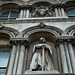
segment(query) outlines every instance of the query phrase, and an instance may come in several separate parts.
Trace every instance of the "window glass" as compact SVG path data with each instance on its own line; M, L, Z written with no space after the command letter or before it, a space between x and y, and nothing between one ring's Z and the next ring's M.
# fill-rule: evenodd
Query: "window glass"
M0 75L5 75L6 70L8 62L10 50L10 48L0 48Z
M0 69L0 75L5 75L6 69Z
M0 50L0 67L7 67L8 60L9 58L9 52L11 51L7 50Z
M71 8L66 11L66 12L68 16L75 16L75 8Z
M9 11L5 11L7 12L3 12L0 16L1 17L8 17L9 13Z
M18 17L18 12L14 11L11 11L10 17Z
M13 18L17 18L18 16L18 11L14 10L7 10L9 11L4 11L4 12L0 14L0 18L8 18L6 19L10 18L8 19Z

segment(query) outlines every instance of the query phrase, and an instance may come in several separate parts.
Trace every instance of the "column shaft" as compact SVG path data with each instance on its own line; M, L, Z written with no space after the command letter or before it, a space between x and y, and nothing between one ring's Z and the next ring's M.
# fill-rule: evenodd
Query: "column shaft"
M57 48L58 60L59 70L60 74L62 72L61 63L60 52L58 45Z
M59 45L61 56L61 60L63 71L63 73L68 73L67 63L66 60L64 48L63 44L61 44Z
M62 17L66 17L66 14L63 8L61 8L62 16Z
M30 14L29 8L28 10L27 8L26 17L27 18L29 18Z
M26 18L26 9L24 9L23 19L24 18Z
M21 48L19 60L17 72L17 74L22 74L23 65L24 59L25 47L24 45L21 45Z
M20 18L23 18L23 10L21 10L20 13Z
M72 69L70 59L68 50L67 45L65 42L65 49L67 61L69 73L72 73Z
M19 56L19 48L20 48L18 44L17 48L15 61L13 70L13 74L16 74L18 62Z
M24 62L25 61L24 66L24 70L25 72L26 68L27 63L26 62L28 54L28 48L26 48L25 51L25 58Z
M71 44L68 44L69 51L71 60L72 67L73 69L74 74L75 72L75 59L73 49Z
M59 12L59 16L61 17L62 16L60 8L58 8Z
M55 13L56 17L59 17L58 9L56 7L55 9Z
M9 63L7 74L8 75L12 74L12 68L13 70L14 61L16 52L16 48L15 44L12 48L12 50Z

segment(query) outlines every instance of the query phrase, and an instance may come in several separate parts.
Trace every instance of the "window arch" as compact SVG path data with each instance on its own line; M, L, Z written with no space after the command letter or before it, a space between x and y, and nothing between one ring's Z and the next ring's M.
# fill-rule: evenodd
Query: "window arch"
M0 14L0 18L4 20L4 19L7 20L16 19L18 16L19 12L16 10L6 10L1 13Z
M67 15L70 17L75 17L75 7L70 7L72 8L68 8L66 11Z

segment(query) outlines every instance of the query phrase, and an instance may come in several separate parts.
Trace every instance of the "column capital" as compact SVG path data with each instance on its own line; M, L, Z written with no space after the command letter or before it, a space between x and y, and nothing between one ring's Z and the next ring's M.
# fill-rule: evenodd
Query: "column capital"
M54 4L54 8L65 8L66 7L65 4Z
M29 39L21 38L11 38L10 40L10 44L13 45L19 45L17 44L22 45L27 45L29 43L28 40Z
M67 43L74 43L75 39L75 37L73 36L59 36L61 37L56 37L56 42L57 44L66 42Z

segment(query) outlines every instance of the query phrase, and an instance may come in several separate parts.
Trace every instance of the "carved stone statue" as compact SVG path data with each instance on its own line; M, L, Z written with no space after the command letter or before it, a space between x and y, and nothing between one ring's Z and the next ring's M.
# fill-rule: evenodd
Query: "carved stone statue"
M49 47L46 43L46 40L42 37L41 39L40 37L39 44L36 44L33 49L33 55L32 60L30 66L30 70L33 71L47 71L54 70L53 64L51 60L52 51L50 47L50 45Z

